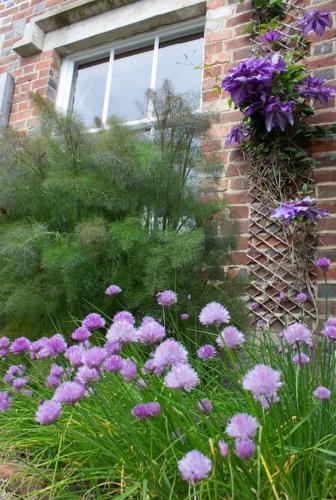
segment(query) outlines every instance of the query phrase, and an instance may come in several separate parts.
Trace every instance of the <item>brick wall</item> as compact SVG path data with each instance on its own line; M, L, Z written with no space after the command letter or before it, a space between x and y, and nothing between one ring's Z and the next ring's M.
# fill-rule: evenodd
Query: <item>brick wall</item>
M205 62L212 66L205 71L203 88L204 104L205 109L216 113L212 118L211 137L211 147L216 149L224 167L224 176L220 183L212 183L208 179L203 182L203 194L208 197L212 195L226 198L232 204L232 215L240 222L239 251L235 253L229 270L231 274L236 274L244 268L248 273L249 265L248 251L250 238L249 231L250 210L246 179L244 175L246 166L237 148L226 146L225 137L233 125L239 121L239 114L229 109L227 103L227 95L213 91L229 68L251 55L249 51L250 43L249 36L245 32L247 23L252 19L251 2L247 0L242 4L234 0L208 0L205 42ZM318 250L319 256L327 256L334 262L329 273L329 296L332 302L331 311L336 315L336 140L315 142L311 148L317 163L314 172L316 192L320 205L332 214L326 221L321 222L319 228L320 240ZM308 69L312 70L315 76L326 78L331 86L336 86L335 76L336 66L336 0L330 2L310 0L305 2L307 9L317 8L333 12L334 26L321 39L314 35L310 36L310 51L306 61ZM336 122L335 97L329 101L327 106L319 106L310 123L322 125ZM316 279L320 311L323 312L323 275L318 273Z
M232 125L239 120L239 114L228 109L227 96L213 91L229 68L249 56L250 39L245 32L246 25L251 19L251 3L247 0L242 4L235 0L207 0L207 16L205 32L205 62L213 65L204 72L203 91L204 109L212 112L211 138L206 146L214 151L224 166L223 176L220 182L214 183L207 179L203 181L202 187L204 196L211 197L215 196L224 197L231 203L233 217L240 223L239 250L233 256L229 271L233 275L248 269L249 225L249 197L246 178L244 177L245 165L238 150L225 144L225 138ZM0 72L8 71L12 73L15 79L15 87L10 117L10 126L19 130L25 130L35 127L38 123L38 117L28 97L30 91L37 91L55 100L61 59L55 51L46 52L31 57L21 58L10 48L21 38L25 24L33 17L70 0L2 0L0 7ZM318 141L311 148L318 163L315 170L316 190L321 205L332 213L331 217L321 224L319 253L336 261L336 169L334 157L336 153L336 141ZM334 28L328 31L322 39L312 36L310 54L307 61L308 67L313 70L315 75L326 77L334 86L336 75L336 0L329 2L319 2L315 0L307 0L307 7L326 9L334 12ZM336 121L335 99L329 101L328 108L319 107L312 122L316 124L324 124ZM333 301L333 310L336 314L336 263L330 271L329 295ZM322 276L318 274L317 279L320 295L322 290Z

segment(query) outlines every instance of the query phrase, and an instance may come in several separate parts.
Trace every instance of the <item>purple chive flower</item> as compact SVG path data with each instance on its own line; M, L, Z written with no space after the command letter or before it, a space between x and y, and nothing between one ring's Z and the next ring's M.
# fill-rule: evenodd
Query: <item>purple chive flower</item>
M160 341L165 335L165 330L163 326L158 322L152 319L152 321L142 324L138 330L137 335L138 340L142 343L150 344L154 344Z
M46 387L50 388L54 387L58 387L60 385L61 381L59 377L52 375L48 375L46 383Z
M36 421L42 425L51 425L54 421L58 419L61 413L61 404L58 402L53 400L49 400L41 403L36 413L35 418L36 416Z
M316 263L315 263L318 268L322 270L322 271L326 273L328 270L331 263L330 259L326 258L327 257L323 257L318 259L317 259Z
M255 436L257 430L259 426L259 424L256 418L252 416L245 413L238 413L232 417L229 422L226 428L226 433L231 437L237 439L244 440Z
M211 359L216 355L216 351L214 347L213 346L209 344L206 344L202 346L197 350L197 354L199 358L199 359L204 360Z
M230 93L232 101L236 104L243 105L252 102L262 94L269 91L271 86L274 74L278 71L285 71L285 66L280 58L274 59L252 57L233 68L229 69L227 76L222 80L222 88Z
M182 479L190 482L191 483L195 483L203 479L207 478L211 470L212 464L210 459L197 450L194 450L187 453L178 463L178 468L181 474Z
M293 100L284 103L280 101L280 97L276 95L277 96L270 96L267 101L264 109L265 127L268 132L275 128L279 128L284 132L288 125L294 125L293 107L295 103Z
M212 402L208 399L197 400L197 404L202 413L211 413L213 409L213 407Z
M107 287L105 291L106 295L111 296L117 295L117 294L121 293L122 289L117 285L113 284L108 287Z
M24 388L24 387L29 381L29 377L27 376L23 377L19 377L14 379L12 383L13 388L18 391L19 391Z
M236 327L232 326L227 326L229 327L224 328L220 334L216 339L218 346L224 348L222 347L234 348L238 347L244 343L245 342L245 338L242 332L239 331Z
M218 444L219 451L222 457L226 458L229 454L229 447L227 443L223 440L220 440L219 439Z
M267 31L262 35L259 37L259 41L261 42L272 43L276 42L283 38L283 34L278 30L273 30L275 31Z
M54 362L51 366L50 373L51 376L60 377L64 372L64 368L61 366L55 363Z
M177 302L177 295L174 291L170 290L164 290L166 291L158 292L156 296L157 298L157 302L160 306L165 307L169 307Z
M260 319L256 322L256 326L261 329L265 329L264 328L266 325L266 321L262 319Z
M253 455L256 449L256 445L254 443L251 439L247 439L245 440L236 440L235 443L235 449L236 455L240 458L244 460L249 460Z
M143 318L140 326L143 326L153 321L156 321L156 319L151 316L144 316Z
M109 342L118 343L122 345L131 342L137 342L137 332L132 323L125 319L119 319L121 320L114 321L107 332L106 337Z
M82 399L85 393L85 388L82 384L72 381L66 381L61 384L56 390L54 394L53 400L61 403L70 404L70 405L75 403Z
M304 292L299 292L295 297L294 295L293 300L296 302L300 303L304 303L306 302L308 297L307 296Z
M279 298L280 302L282 302L286 301L288 297L286 292L282 291L279 294Z
M299 365L308 364L310 361L310 357L304 353L297 353L293 356L292 360L295 365Z
M123 360L121 370L120 368L120 373L126 382L128 382L137 377L137 367L136 363L132 360L128 358Z
M20 376L24 374L25 369L24 365L11 365L7 370L3 378L4 382L8 383L12 383L13 379L14 381L15 376Z
M301 20L297 24L302 30L302 35L306 35L311 31L315 33L316 35L321 37L325 33L326 29L332 27L332 16L330 12L326 11L322 11L315 9L313 11L307 12Z
M314 391L313 393L314 397L321 400L330 399L331 395L331 391L327 388L323 386L318 386Z
M82 346L76 345L74 345L70 347L65 351L64 356L67 360L68 359L72 366L77 367L81 366L83 364L82 361L82 357L85 350Z
M105 321L99 314L95 313L89 313L84 319L82 323L82 325L90 330L98 329L104 327L105 325Z
M8 355L9 351L9 342L10 344L9 338L8 338L4 336L0 338L0 357L4 357Z
M105 359L103 366L104 367L106 371L111 372L111 373L119 371L122 367L123 366L123 362L122 358L118 355L114 354Z
M139 420L143 420L147 418L152 418L160 415L161 409L160 404L156 402L150 402L148 403L140 404L135 406L132 410L132 414Z
M277 399L277 391L282 386L282 382L280 381L281 373L264 364L257 364L250 370L247 373L243 379L243 388L253 393L255 399L263 404L267 407L269 403Z
M253 302L248 305L250 306L248 306L251 311L258 311L256 310L260 309L260 304L256 302Z
M313 99L323 104L327 104L331 96L335 92L335 88L325 86L326 80L315 77L309 75L305 78L297 85L296 89L299 94L306 99Z
M0 413L7 411L10 408L11 404L8 391L0 391Z
M43 354L44 355L40 356L41 350L38 356L39 357L45 357L44 353L45 350L45 354L51 356L51 357L55 357L59 354L65 351L67 347L67 343L65 341L64 337L60 334L56 334L54 335L48 339L46 345L44 349L42 349Z
M74 381L79 383L80 384L84 385L92 383L98 381L100 377L98 370L95 368L90 368L89 366L85 365L78 368Z
M230 315L226 308L220 304L216 302L210 302L202 309L199 315L199 320L201 324L207 326L214 325L218 326L224 323L228 323L230 319Z
M180 314L180 319L183 321L187 321L189 318L190 317L189 314L185 313L181 313L183 314Z
M104 345L104 347L110 356L111 355L116 354L120 352L122 347L120 343L107 340Z
M171 369L166 375L164 379L164 383L168 388L175 389L182 389L188 392L192 390L196 386L200 383L200 381L196 372L192 367L186 364L181 365L174 365Z
M336 340L336 318L329 318L327 321L325 326L322 332L323 335L328 338L332 340Z
M104 348L100 347L92 347L83 352L82 359L83 364L89 367L90 368L95 368L100 367L107 356L108 354L106 350Z
M311 345L312 339L312 335L310 330L303 324L296 322L286 328L283 332L283 336L288 343L293 346L293 345L304 344Z
M329 213L314 206L316 199L308 197L305 197L304 199L292 202L283 203L276 209L272 210L271 217L279 219L286 225L290 224L294 221L298 221L305 222L309 221L316 224L318 217L327 217Z
M30 349L30 344L31 346L30 340L25 337L19 337L14 340L10 347L10 352L15 354L19 354Z
M246 138L249 136L249 132L247 128L241 124L240 124L233 127L232 128L227 137L227 144L232 145L236 143L239 144L246 142Z
M154 367L162 370L170 366L181 364L185 364L187 361L187 352L183 345L179 342L173 339L169 338L160 344L156 349L153 354L153 358Z
M73 340L80 341L78 342L83 342L87 340L91 335L91 333L89 329L83 326L79 327L80 328L75 329L71 336Z
M113 318L112 321L114 323L120 321L127 321L129 324L134 325L135 323L135 319L133 315L128 311L121 311L117 313L116 313Z

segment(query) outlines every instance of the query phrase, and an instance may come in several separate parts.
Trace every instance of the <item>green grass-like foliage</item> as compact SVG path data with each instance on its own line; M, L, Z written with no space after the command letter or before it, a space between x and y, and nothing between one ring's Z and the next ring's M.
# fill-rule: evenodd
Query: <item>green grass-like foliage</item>
M279 499L288 498L298 500L335 498L335 460L336 456L335 417L336 406L335 387L335 343L318 335L316 346L309 353L311 360L309 364L297 366L292 363L293 349L278 335L266 330L262 333L250 332L240 349L219 349L215 358L207 361L200 361L194 352L200 343L215 344L216 331L195 324L177 328L176 312L173 308L165 314L166 330L189 346L189 361L198 373L201 384L190 392L168 389L163 382L163 376L144 375L148 387L140 389L135 381L126 384L119 374L103 373L100 381L94 384L91 394L75 405L64 408L60 419L50 426L41 426L33 420L39 401L51 398L53 391L44 387L46 375L51 361L43 360L32 362L26 356L10 355L2 365L2 376L9 363L25 362L31 379L29 386L33 391L33 397L26 397L14 392L12 407L0 416L2 451L6 458L13 457L27 465L26 474L34 478L24 498L83 499L214 499ZM281 372L282 387L279 392L279 399L266 410L241 386L242 378L256 363L264 363ZM226 423L235 413L243 411L255 416L261 426L255 439L257 448L253 457L245 462L235 455L232 441L225 434ZM212 460L212 469L208 478L193 485L181 479L177 466L178 462L189 450L198 449ZM156 400L161 404L161 416L139 422L131 413L135 404ZM152 349L142 344L130 344L122 349L122 356L132 356L140 370ZM313 390L321 384L332 391L331 399L322 401L313 397ZM200 412L196 402L203 398L211 399L214 411L207 415ZM218 452L217 441L224 438L230 445L230 455L224 459ZM91 340L97 344L102 343L104 335L95 333ZM66 364L60 356L56 362Z
M108 308L111 302L101 291L112 282L118 283L124 290L124 306L143 313L153 312L153 295L163 288L179 288L181 308L187 308L189 292L192 288L194 304L218 298L232 306L238 322L243 320L239 308L240 283L229 279L218 271L235 245L235 230L227 215L224 202L201 202L198 189L198 176L205 172L214 176L219 167L200 156L200 140L207 130L208 121L205 116L193 113L186 103L171 92L167 84L160 94L152 96L156 127L151 136L129 129L116 119L111 120L109 129L90 135L75 117L57 114L50 105L37 96L33 97L42 112L41 131L24 136L9 131L0 142L0 330L15 337L21 333L33 337L53 326L65 332L73 326L70 314L78 318L89 312L92 303L99 308ZM223 281L222 286L206 286L207 276L201 272L207 265L214 269L213 276ZM115 304L115 312L123 307Z

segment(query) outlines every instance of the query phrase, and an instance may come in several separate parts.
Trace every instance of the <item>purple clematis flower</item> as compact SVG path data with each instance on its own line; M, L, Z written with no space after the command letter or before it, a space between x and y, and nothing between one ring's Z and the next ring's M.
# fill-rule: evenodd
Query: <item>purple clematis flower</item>
M240 144L245 142L249 134L248 129L241 124L233 127L227 137L227 144L233 145L232 144L236 143Z
M320 11L316 9L305 14L303 18L297 24L302 30L302 34L307 35L310 31L315 32L315 34L321 37L325 33L326 29L332 27L332 17L330 12L326 11Z
M298 93L303 97L307 99L311 98L318 101L322 104L327 104L328 100L331 96L331 94L335 92L335 88L324 86L326 81L324 79L318 78L312 76L308 76L303 79L297 87Z
M310 221L314 223L316 222L318 217L326 217L330 214L328 212L313 206L317 199L306 197L299 201L283 203L276 209L272 210L271 217L280 219L287 225L296 220Z
M272 43L276 42L283 38L283 34L278 30L273 30L275 31L267 31L262 35L259 37L259 41L261 42Z
M266 104L264 109L265 125L268 132L275 128L280 128L283 132L287 127L289 125L293 125L294 121L293 112L293 105L296 103L292 100L285 103L281 103L279 96L270 96Z

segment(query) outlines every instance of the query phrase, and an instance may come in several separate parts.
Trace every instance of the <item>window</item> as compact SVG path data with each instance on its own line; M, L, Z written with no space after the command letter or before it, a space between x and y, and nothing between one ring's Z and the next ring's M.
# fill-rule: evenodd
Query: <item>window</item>
M202 21L187 23L170 30L166 29L122 43L117 43L113 46L89 53L77 54L66 59L63 63L56 107L64 111L71 109L75 111L89 128L94 129L106 124L108 118L115 115L132 124L145 123L151 120L151 104L146 96L147 89L158 90L168 78L175 92L187 96L194 108L199 110L201 99L201 86L202 70L194 68L203 64L203 32Z

